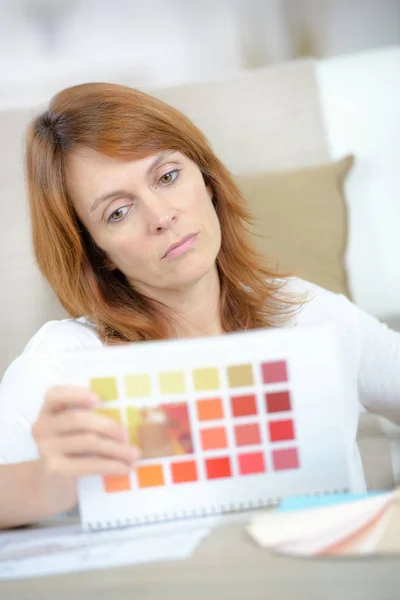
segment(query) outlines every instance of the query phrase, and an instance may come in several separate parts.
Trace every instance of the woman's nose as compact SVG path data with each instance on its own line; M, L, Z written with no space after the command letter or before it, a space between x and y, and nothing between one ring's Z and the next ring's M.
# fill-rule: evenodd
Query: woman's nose
M160 215L158 219L155 223L155 233L160 233L164 231L164 230L168 230L171 226L176 220L176 215L172 212L172 208L169 212L163 215Z
M168 229L176 222L177 218L176 210L164 199L160 199L152 195L151 197L147 197L146 203L148 222L151 233L159 234Z

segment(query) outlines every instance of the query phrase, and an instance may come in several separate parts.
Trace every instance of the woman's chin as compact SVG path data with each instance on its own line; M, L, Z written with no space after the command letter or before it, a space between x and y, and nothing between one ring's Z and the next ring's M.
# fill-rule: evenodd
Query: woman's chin
M215 261L191 261L186 264L182 264L181 268L177 268L169 278L169 283L174 287L186 287L195 284L204 278L210 276L210 275L216 267L216 262Z

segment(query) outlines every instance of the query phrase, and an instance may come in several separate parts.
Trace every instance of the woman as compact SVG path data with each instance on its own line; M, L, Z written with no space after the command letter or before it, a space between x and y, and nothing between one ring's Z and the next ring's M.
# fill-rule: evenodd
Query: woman
M97 399L86 389L57 386L64 350L96 348L108 344L189 336L218 335L228 331L267 327L308 325L331 321L337 324L347 377L358 390L362 407L395 418L400 418L400 337L352 305L346 299L296 279L281 279L263 266L246 233L247 211L231 176L215 156L201 133L180 113L146 94L116 85L88 84L64 90L53 99L48 110L32 122L27 137L27 171L34 249L39 268L72 318L44 325L9 368L0 387L0 462L5 463L2 476L14 482L3 496L2 526L15 525L32 521L72 508L76 503L76 481L79 475L125 473L133 466L139 452L128 444L119 426L92 411ZM349 402L342 424L354 447L354 466L362 486L362 471L355 443L359 407Z

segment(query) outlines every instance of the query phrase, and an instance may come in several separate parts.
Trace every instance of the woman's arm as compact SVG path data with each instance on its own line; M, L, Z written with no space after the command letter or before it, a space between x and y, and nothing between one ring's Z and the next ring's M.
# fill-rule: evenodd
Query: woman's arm
M58 512L68 511L74 507L77 501L75 481L71 478L51 476L47 473L43 461L38 460L14 464L0 465L0 529L24 525L46 519Z
M52 387L47 391L44 404L31 432L39 450L39 459L33 461L0 465L0 527L9 527L31 523L70 509L76 504L77 496L76 492L77 480L80 476L92 474L104 475L127 474L133 466L139 451L130 445L122 428L111 419L96 413L94 409L98 402L98 397L87 388L68 386Z
M400 425L400 333L392 330L341 295L326 290L314 284L298 279L291 279L288 291L297 294L305 294L308 298L296 316L296 323L300 326L315 326L329 321L335 325L339 336L340 350L344 369L350 381L354 381L357 386L359 402L365 410L385 417Z
M373 317L359 309L355 309L359 335L359 389L361 402L368 411L381 415L400 425L400 333L393 331Z

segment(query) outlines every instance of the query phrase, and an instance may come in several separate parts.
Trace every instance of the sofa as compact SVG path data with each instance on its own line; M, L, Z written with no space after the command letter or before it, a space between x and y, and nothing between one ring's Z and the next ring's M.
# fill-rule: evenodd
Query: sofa
M255 219L252 226L255 242L274 268L300 276L348 297L392 327L400 329L400 266L396 259L400 254L396 225L399 221L398 194L400 187L400 76L400 46L376 51L324 60L307 59L241 72L222 80L145 90L183 111L204 131L217 154L236 177ZM21 351L33 333L46 321L65 317L65 313L35 266L31 248L23 168L23 137L26 124L41 107L25 99L22 105L0 110L0 201L3 209L0 224L0 302L2 318L0 322L0 378L8 365ZM400 482L400 428L374 415L363 415L360 420L358 439L369 489L391 488ZM124 83L135 85L125 73Z

